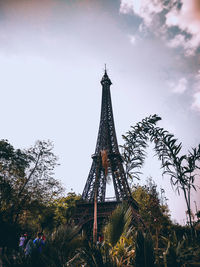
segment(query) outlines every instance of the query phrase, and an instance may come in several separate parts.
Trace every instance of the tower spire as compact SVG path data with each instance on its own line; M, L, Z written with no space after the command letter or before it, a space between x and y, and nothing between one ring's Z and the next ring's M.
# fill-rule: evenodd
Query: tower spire
M107 73L106 64L105 65L104 74L101 81L102 86L106 84L110 86L112 83Z

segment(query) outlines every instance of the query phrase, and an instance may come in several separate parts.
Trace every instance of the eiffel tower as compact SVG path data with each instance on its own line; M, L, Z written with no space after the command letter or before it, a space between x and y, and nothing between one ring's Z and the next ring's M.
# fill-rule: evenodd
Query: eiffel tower
M123 166L123 160L119 151L115 128L110 90L110 87L112 83L105 68L105 72L101 80L102 90L101 116L95 152L92 156L92 164L82 195L82 203L77 205L77 220L79 224L83 224L93 219L94 199L96 196L98 205L98 217L108 217L120 202L124 201L128 202L131 206L137 222L139 220L138 215L138 204L132 197ZM113 182L115 197L115 201L106 201L106 186L108 176Z
M97 192L97 198L98 202L105 202L107 176L110 176L113 182L115 195L117 201L128 200L132 198L130 190L125 174L122 162L122 158L119 151L114 122L112 106L110 90L110 87L112 83L107 74L106 69L101 81L102 87L102 96L101 115L98 135L96 147L95 152L92 156L93 161L85 187L83 191L82 198L90 202L94 201L95 189Z

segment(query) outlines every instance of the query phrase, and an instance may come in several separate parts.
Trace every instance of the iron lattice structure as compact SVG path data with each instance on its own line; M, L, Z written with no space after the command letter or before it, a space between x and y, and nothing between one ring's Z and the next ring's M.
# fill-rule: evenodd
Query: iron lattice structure
M95 152L92 156L93 161L85 187L82 195L82 199L88 202L94 202L95 192L97 195L97 199L98 203L105 202L106 188L106 181L108 176L112 179L114 187L115 195L117 201L127 200L133 202L137 207L137 204L132 198L129 186L126 178L125 173L123 166L123 161L119 151L115 128L114 121L110 91L110 87L112 83L107 74L106 69L101 81L102 87L102 92L101 115L96 147Z

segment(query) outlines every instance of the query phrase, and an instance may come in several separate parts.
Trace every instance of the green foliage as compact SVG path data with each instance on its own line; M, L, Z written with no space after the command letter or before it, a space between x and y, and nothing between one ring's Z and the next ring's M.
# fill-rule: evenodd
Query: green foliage
M151 232L154 236L156 232L157 231L162 232L162 234L167 235L172 224L171 220L170 219L169 211L168 207L166 203L160 203L164 201L162 201L157 190L157 186L153 181L151 178L147 180L147 184L143 186L138 185L133 187L133 192L132 194L134 199L138 202L139 206L139 212L146 226Z
M36 229L39 231L43 231L52 232L57 228L62 225L70 224L74 223L72 217L74 213L76 205L76 203L80 198L80 196L75 194L74 192L69 192L66 197L62 197L56 198L54 200L47 203L42 204L38 203L32 204L33 207L31 211L27 211L26 214L26 218L22 221L26 223L26 229L28 224L29 225L31 229Z
M194 182L197 175L197 170L199 169L198 164L200 157L200 145L196 148L194 148L186 154L180 155L182 147L182 144L177 142L177 139L175 139L173 134L171 134L163 129L158 127L153 129L151 135L151 140L155 142L155 151L159 158L162 162L162 167L164 171L163 173L169 175L171 179L171 183L176 189L179 193L180 189L183 191L187 207L187 211L189 216L190 224L192 227L191 212L191 202L190 198L191 194L191 189L197 190Z
M128 207L126 203L123 203L123 205L119 205L115 210L110 217L109 221L105 227L104 232L104 237L105 241L104 246L107 251L107 254L111 257L113 262L118 266L132 266L134 254L135 252L133 244L134 244L132 237L133 231L132 221L133 217L132 211L130 207Z
M52 204L52 205L54 208L54 218L56 227L60 225L68 223L68 224L72 223L72 218L75 211L77 201L79 201L81 197L80 195L77 195L73 192L69 192L66 197L62 197L54 200Z
M199 221L200 219L200 210L198 211L197 211L196 215Z
M79 234L81 229L73 226L73 216L76 203L81 197L72 192L65 197L61 196L62 188L59 183L54 177L54 169L57 165L57 158L53 153L53 147L51 142L37 141L35 146L27 150L16 150L5 140L0 140L0 246L4 248L3 262L6 267L40 267L87 266L104 266L108 267L131 266L154 266L155 262L159 266L198 266L200 251L198 224L195 226L197 235L190 239L188 228L177 225L173 225L170 219L168 207L158 192L155 184L151 178L145 186L134 186L133 191L133 197L139 204L141 217L148 229L145 233L133 225L132 210L125 205L119 206L113 213L104 231L104 242L100 244L91 244ZM198 168L200 148L192 150L189 154L180 156L181 146L168 132L155 126L160 117L153 115L137 124L125 137L124 155L127 165L126 172L132 177L139 177L138 169L143 165L145 157L145 150L149 139L155 143L155 150L162 163L164 171L171 175L171 180L173 185L184 190L189 208L190 202L190 190L195 187L195 173ZM47 239L45 247L40 255L33 254L29 257L25 257L17 252L16 248L19 232L26 231L31 233L44 229Z
M86 266L107 266L111 266L115 267L120 266L132 266L134 254L133 243L131 236L133 228L130 227L132 218L132 213L130 208L124 203L123 205L119 205L110 217L109 221L105 227L104 232L104 242L101 244L92 244L85 239L84 246L79 249L76 256L70 261L70 266L79 266L78 264Z
M191 227L192 226L191 213L191 202L190 198L192 189L196 190L195 182L195 178L198 174L200 157L200 145L196 148L194 148L186 154L181 155L182 147L182 143L180 143L175 139L174 135L170 133L162 128L156 127L156 123L161 119L158 115L153 115L145 119L138 123L128 131L124 137L125 143L123 146L123 156L125 163L127 174L132 180L134 177L138 178L138 171L142 166L144 162L145 156L145 150L147 146L147 142L149 141L153 142L155 146L155 150L156 154L161 161L162 166L163 170L163 174L168 174L172 185L178 192L183 191L187 207L187 211L189 216L190 222Z
M13 146L10 144L9 144L7 140L0 140L0 166L1 176L11 176L16 174L19 176L23 177L25 173L25 168L28 167L31 159L28 155L19 149L15 150Z
M114 213L109 222L104 233L104 242L100 244L95 244L88 242L85 238L80 236L80 229L68 225L62 226L55 230L51 235L47 236L46 244L41 254L37 255L33 253L31 257L26 258L13 251L10 254L4 255L4 265L8 267L35 267L59 267L68 266L72 267L77 266L99 267L140 266L155 266L155 254L156 256L156 266L185 266L198 266L200 252L200 248L198 238L195 240L190 239L186 233L187 229L178 225L171 226L179 235L175 235L171 230L171 234L164 236L161 234L158 235L159 240L158 244L159 248L156 247L156 239L154 243L150 233L146 231L137 230L136 227L131 226L131 220L132 216L126 206L120 206ZM124 220L121 218L124 213Z
M117 266L132 266L133 262L134 264L135 250L135 243L133 237L133 227L130 234L130 232L125 234L125 233L122 234L119 240L114 247L110 247L109 253L111 256L114 262L116 262Z
M85 240L84 244L81 248L77 250L77 254L70 260L68 261L67 266L73 267L74 266L96 267L116 267L118 266L111 256L110 256L108 247L104 245L102 247L95 244L91 244L91 243Z
M131 222L132 216L131 209L126 206L128 205L125 204L123 205L119 205L112 214L109 220L109 222L106 226L104 230L104 233L106 241L114 247L119 240L123 233L127 232L129 228Z
M123 146L121 146L122 150L122 154L125 165L125 170L127 175L130 179L131 180L134 178L139 179L140 169L143 165L145 160L146 155L146 151L145 151L148 145L148 135L149 129L153 128L156 124L161 119L158 115L154 115L146 118L142 120L142 122L137 123L135 126L131 126L131 130L126 133L127 134L122 136L125 142Z
M75 256L75 252L77 248L80 248L82 243L83 243L83 239L78 234L80 230L79 228L75 227L66 226L62 226L57 229L51 236L47 236L47 240L41 254L35 251L28 257L23 257L25 256L18 253L14 253L12 250L12 254L3 256L3 262L4 266L9 267L36 267L34 266L41 267L60 267L65 266L67 262L71 257Z
M46 265L47 266L62 266L68 261L70 257L74 256L75 254L76 249L80 247L82 243L82 239L79 235L80 230L78 227L74 227L66 225L67 226L60 226L52 235L47 238L47 241L45 249L43 253L43 258L45 259ZM52 265L53 261L55 265Z
M137 232L136 241L136 249L135 254L136 252L135 259L135 266L138 267L142 267L140 266L147 267L151 267L155 266L154 263L155 259L154 254L153 242L149 233L145 233L141 231L139 231Z
M54 170L57 165L58 158L54 155L53 150L53 146L52 142L48 141L37 141L34 146L26 150L27 155L32 159L30 163L29 169L26 169L26 174L25 181L22 188L20 192L26 188L29 192L29 196L31 194L32 199L36 199L43 203L47 203L52 200L62 192L63 192L63 188L61 186L59 181L54 178Z
M163 258L165 261L168 267L172 267L191 266L200 266L199 261L200 263L200 248L199 243L195 243L193 239L193 241L189 239L189 237L185 234L180 238L177 237L176 232L174 232L167 238L162 237L165 242L167 247L165 251L163 253Z
M53 147L51 141L37 141L34 146L29 149L23 151L19 149L15 150L13 146L9 144L7 140L1 140L0 143L0 220L0 228L2 232L0 243L0 246L7 246L11 243L16 245L17 235L19 231L30 230L31 224L34 225L34 218L38 219L39 213L43 214L46 209L46 205L62 192L62 188L59 181L55 180L53 171L57 164L57 157L52 153ZM12 238L12 242L8 241ZM12 235L14 230L15 235ZM9 236L11 232L12 236Z

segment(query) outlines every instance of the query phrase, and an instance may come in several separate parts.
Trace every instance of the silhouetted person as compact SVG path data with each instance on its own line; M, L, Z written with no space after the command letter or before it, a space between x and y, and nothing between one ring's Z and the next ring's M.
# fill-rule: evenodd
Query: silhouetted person
M38 233L37 236L37 237L33 242L39 253L40 251L40 254L45 243L44 242L42 238L42 233Z

